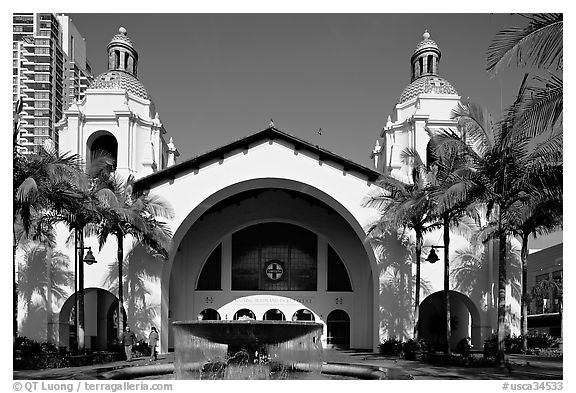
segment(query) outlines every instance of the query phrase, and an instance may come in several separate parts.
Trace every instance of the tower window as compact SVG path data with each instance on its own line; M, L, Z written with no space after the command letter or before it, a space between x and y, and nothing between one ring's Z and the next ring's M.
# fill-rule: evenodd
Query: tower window
M115 69L119 68L120 62L120 51L116 50L115 53L115 62L114 67Z
M427 60L427 71L428 73L432 73L433 71L433 57L432 55L428 55Z
M422 75L424 71L423 70L423 58L421 58L423 57L419 58L419 65L420 75Z

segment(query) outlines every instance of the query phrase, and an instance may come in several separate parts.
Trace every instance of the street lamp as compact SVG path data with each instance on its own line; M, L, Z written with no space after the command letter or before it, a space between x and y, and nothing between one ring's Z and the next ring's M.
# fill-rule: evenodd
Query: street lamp
M84 257L83 262L88 263L86 264L91 265L97 262L91 250L91 247L82 247L82 249L89 249ZM80 249L79 247L78 249Z
M444 246L430 246L432 247L430 252L428 256L425 260L425 261L433 264L434 263L440 260L436 253L435 248L444 248Z
M75 273L76 281L75 279L76 307L75 317L76 333L76 352L79 349L80 335L82 335L82 344L84 341L84 329L79 324L79 317L81 307L82 309L82 326L84 323L83 313L84 301L84 274L83 263L91 265L97 262L91 250L91 247L76 246L75 247ZM88 250L86 254L82 259L83 264L78 264L78 250L82 256L82 253L86 249ZM85 349L83 344L81 349Z

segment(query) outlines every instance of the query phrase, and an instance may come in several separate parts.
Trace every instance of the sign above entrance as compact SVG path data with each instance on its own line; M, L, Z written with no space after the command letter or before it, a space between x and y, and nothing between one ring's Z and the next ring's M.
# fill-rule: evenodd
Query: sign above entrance
M283 263L277 260L270 260L265 263L265 269L266 275L269 279L273 281L277 281L281 279L284 274L284 270Z

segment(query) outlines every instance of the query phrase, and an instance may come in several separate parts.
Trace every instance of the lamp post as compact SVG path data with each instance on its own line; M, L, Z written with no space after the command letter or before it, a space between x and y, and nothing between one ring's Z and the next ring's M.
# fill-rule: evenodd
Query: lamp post
M76 311L75 315L76 335L76 351L84 351L84 268L83 264L86 263L90 265L97 262L93 255L90 247L84 247L83 236L76 236L75 257L75 267L77 270L75 276L77 280L76 283ZM85 256L83 256L83 252L86 248L88 250ZM79 259L82 263L77 263Z
M451 330L450 321L451 317L450 312L449 285L449 262L447 253L445 253L444 260L444 291L443 301L445 312L446 319L445 326L446 337L445 338L446 342L445 347L445 354L450 354L451 350L450 346L451 336ZM428 257L424 260L433 264L441 259L436 254L435 248L447 248L444 246L432 246L431 250Z

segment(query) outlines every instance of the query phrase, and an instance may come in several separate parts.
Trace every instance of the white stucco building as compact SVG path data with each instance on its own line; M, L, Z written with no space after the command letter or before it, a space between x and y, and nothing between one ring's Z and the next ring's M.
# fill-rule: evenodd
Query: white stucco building
M426 31L411 60L412 81L401 95L373 152L376 167L372 170L273 127L268 128L181 163L175 163L178 152L172 141L165 143L166 134L150 96L137 77L138 54L123 28L108 45L109 70L95 78L83 99L73 104L60 124L60 150L78 153L88 162L99 149L117 156L116 172L126 178L130 173L137 178L136 191L149 192L170 202L176 217L168 223L174 234L168 260L161 261L133 246L130 238L124 241L128 266L124 287L128 325L147 335L150 325L159 327L162 353L173 348L171 322L178 320L211 319L235 319L245 315L258 319L311 319L324 324L323 344L375 350L385 337L410 338L413 327L413 254L396 238L382 239L382 248L376 250L365 239L365 229L378 215L361 204L385 170L402 177L405 172L398 153L407 146L415 147L425 158L428 140L425 128L455 126L449 114L461 98L449 82L437 75L441 51ZM496 329L497 265L490 247L486 260L470 277L473 286L452 282L451 307L453 318L452 344L469 335L477 346ZM106 280L110 265L116 264L116 244L111 241L95 254L98 263L85 268L86 347L105 348L115 337L116 290ZM437 319L442 316L442 264L422 264L422 277L427 284L421 296L421 336L428 341L441 340ZM54 306L57 342L68 346L72 320L73 296ZM73 260L73 250L66 249L63 242L68 233L60 232L61 249ZM440 244L441 235L433 233L426 240L425 245ZM466 247L466 241L454 235L454 249ZM145 285L145 293L130 287L137 279ZM98 250L96 239L86 238L86 245ZM512 314L518 309L515 297L509 296ZM509 322L512 331L518 328L515 318Z

